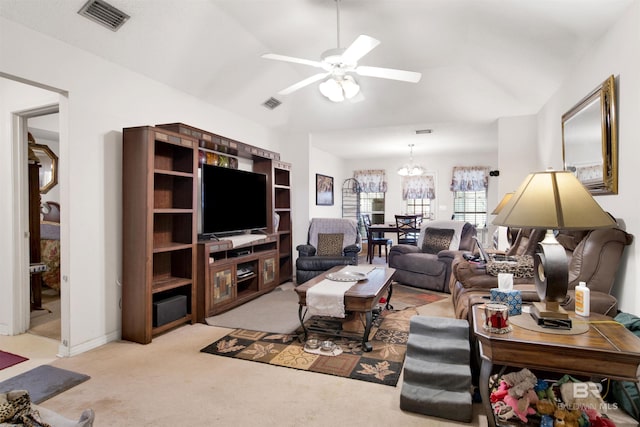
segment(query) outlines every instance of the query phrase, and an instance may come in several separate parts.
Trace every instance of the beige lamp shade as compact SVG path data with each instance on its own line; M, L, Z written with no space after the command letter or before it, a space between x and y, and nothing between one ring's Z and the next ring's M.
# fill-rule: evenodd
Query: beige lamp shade
M508 202L514 194L514 192L508 192L510 193L505 193L505 194L499 203L496 207L491 213L492 215L496 215L500 213L500 212Z
M525 179L518 189L493 220L492 224L513 227L525 227L549 229L577 230L583 229L607 228L616 226L615 220L603 210L587 190L570 171L558 171L548 170L531 174Z

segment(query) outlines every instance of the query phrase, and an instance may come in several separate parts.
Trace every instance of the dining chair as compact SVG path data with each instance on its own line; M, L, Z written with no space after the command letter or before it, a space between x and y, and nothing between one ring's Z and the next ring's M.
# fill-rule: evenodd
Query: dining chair
M398 244L402 244L417 245L420 225L422 219L422 215L395 215L398 240L397 238Z
M393 242L391 239L385 238L383 233L373 233L370 228L371 224L371 219L369 214L362 214L362 220L365 227L367 238L367 256L366 261L368 261L371 265L372 263L375 252L375 248L378 247L378 256L381 257L382 255L382 246L385 250L385 262L388 262L388 256L389 248L392 246Z

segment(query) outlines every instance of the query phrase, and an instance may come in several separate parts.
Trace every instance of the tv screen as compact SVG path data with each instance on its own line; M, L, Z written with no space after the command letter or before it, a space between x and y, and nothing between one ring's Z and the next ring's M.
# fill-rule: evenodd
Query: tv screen
M235 169L214 166L203 164L201 168L201 238L210 238L216 235L231 234L251 230L264 229L267 225L267 186L266 175Z

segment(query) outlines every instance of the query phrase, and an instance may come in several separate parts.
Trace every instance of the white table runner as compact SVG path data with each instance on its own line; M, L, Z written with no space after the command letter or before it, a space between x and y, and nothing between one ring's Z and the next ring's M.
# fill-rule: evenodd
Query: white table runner
M320 282L306 291L306 302L308 314L312 316L327 316L341 318L345 317L344 295L357 281L342 282L325 279ZM368 274L376 268L372 266L346 266L339 271L342 272L354 272Z

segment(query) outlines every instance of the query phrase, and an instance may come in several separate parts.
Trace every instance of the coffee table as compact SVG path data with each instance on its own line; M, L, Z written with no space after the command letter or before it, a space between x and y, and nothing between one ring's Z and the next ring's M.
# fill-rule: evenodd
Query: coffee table
M362 338L363 351L368 352L372 350L372 346L369 341L369 336L373 319L373 313L380 299L386 291L387 295L386 309L392 309L389 303L392 295L392 277L395 272L393 268L384 267L382 268L376 268L368 274L368 279L355 283L344 295L345 313L364 313L366 320L365 328ZM299 311L298 311L300 322L304 331L304 339L306 340L308 331L304 323L304 319L306 315L306 291L326 279L327 274L339 271L346 266L337 266L295 288L299 299ZM316 331L337 336L349 336L353 335L340 330L321 330L313 329Z
M479 379L479 388L486 412L489 427L497 425L491 407L489 387L489 378L495 365L512 366L546 371L631 381L637 381L637 371L640 364L640 340L622 325L603 315L593 314L586 319L570 313L574 323L588 321L588 330L581 334L570 335L549 333L520 327L511 322L513 330L505 334L492 333L483 329L483 305L474 305L473 310L473 330L478 342L478 347L481 364ZM520 316L530 316L527 312Z

